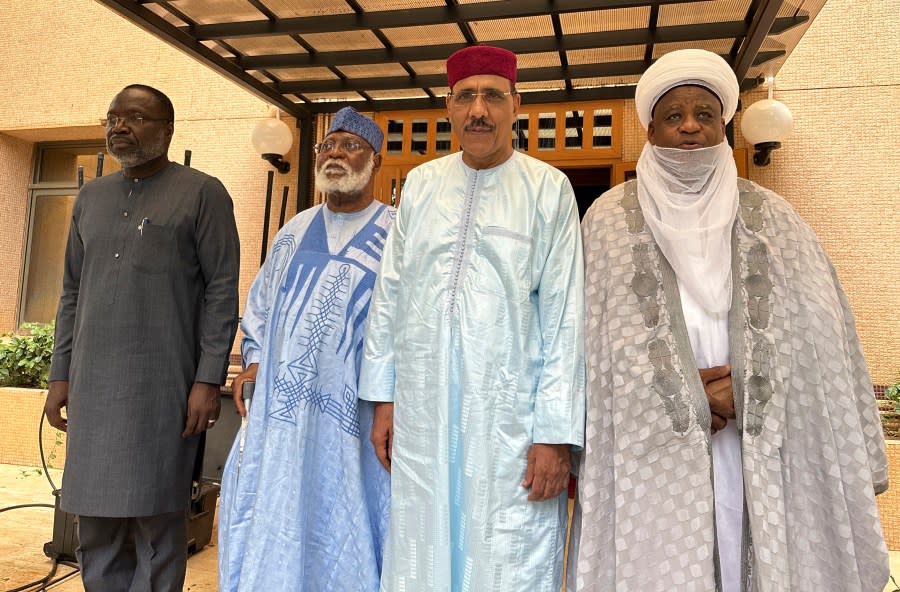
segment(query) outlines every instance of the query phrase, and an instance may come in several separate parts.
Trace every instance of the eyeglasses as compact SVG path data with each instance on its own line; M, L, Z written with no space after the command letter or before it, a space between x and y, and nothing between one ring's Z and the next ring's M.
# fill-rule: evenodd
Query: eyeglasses
M106 118L100 118L100 124L109 129L116 128L120 123L124 123L126 126L133 127L142 127L145 121L169 121L169 118L154 118L145 116L138 113L135 113L123 116L110 115Z
M335 148L339 148L343 153L350 154L356 153L366 148L366 145L358 141L352 140L344 140L338 143L332 140L327 140L314 146L314 151L318 154L334 152Z
M446 95L456 103L462 105L470 105L475 102L476 97L481 97L486 104L491 105L498 105L504 102L506 97L514 95L517 91L509 91L505 92L494 89L489 89L482 92L476 92L469 90L463 90L456 93L450 92Z

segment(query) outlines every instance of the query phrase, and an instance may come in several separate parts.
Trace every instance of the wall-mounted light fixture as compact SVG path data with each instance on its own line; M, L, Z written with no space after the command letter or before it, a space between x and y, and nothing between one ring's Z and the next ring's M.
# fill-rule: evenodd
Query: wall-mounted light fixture
M259 120L251 132L251 142L255 150L266 160L282 174L289 172L291 163L282 160L284 155L290 150L293 140L293 135L288 125L280 120L280 111L276 111L276 117Z
M774 79L770 77L768 81L768 98L756 102L744 111L741 122L741 129L744 137L754 148L753 162L758 166L767 166L770 162L771 151L781 147L781 141L792 131L793 121L792 114L787 106L779 101L773 99Z

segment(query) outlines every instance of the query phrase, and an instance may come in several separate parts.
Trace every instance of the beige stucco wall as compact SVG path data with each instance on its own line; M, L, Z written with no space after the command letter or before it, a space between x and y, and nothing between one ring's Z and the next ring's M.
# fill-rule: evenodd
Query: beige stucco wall
M829 0L775 79L775 97L790 107L795 119L794 131L772 155L772 164L767 168L750 167L750 178L786 196L815 230L831 257L855 313L865 355L876 384L891 384L900 370L900 291L896 286L900 270L900 152L897 147L900 128L895 106L900 104L900 63L896 53L900 36L897 0ZM761 90L743 100L748 105L766 94Z
M185 148L192 150L192 166L221 179L232 195L242 245L241 304L258 267L268 165L253 151L248 138L255 122L270 115L268 105L245 90L91 0L55 0L51 2L21 2L17 0L0 0L0 28L5 36L0 48L0 177L0 213L3 221L0 237L0 333L15 326L18 287L20 283L27 214L27 185L32 164L33 141L101 139L104 133L97 121L103 117L113 96L126 84L141 83L159 88L172 99L176 114L175 133L169 154L174 161L182 162ZM294 148L286 158L294 165L287 175L276 174L270 237L276 229L282 185L289 185L289 217L296 203L297 139L294 119L284 119L295 132Z
M29 178L29 168L22 163L30 163L34 144L0 133L0 222L0 291L0 332L8 331L15 325L16 313L20 291L20 280L23 261L24 240L26 221L26 197Z
M258 266L267 165L254 154L247 139L256 120L267 115L267 104L91 0L57 0L53 2L0 1L0 28L6 37L0 47L0 207L3 221L0 244L0 332L14 325L27 215L25 198L34 140L101 138L102 131L95 121L104 114L111 98L122 86L136 81L156 86L171 96L176 108L176 134L169 155L180 161L185 147L193 150L193 166L221 178L233 196L243 249L241 287L242 299ZM776 96L793 110L796 128L765 169L750 165L750 177L787 197L815 229L830 253L856 313L866 355L876 383L890 383L900 366L900 292L890 285L900 270L900 154L894 145L900 128L891 106L900 103L900 63L892 53L900 34L896 0L829 0L776 78ZM630 101L625 104L624 160L636 160L644 140ZM290 184L290 209L296 201L296 135L291 174L277 176L273 215L276 220L282 184ZM765 95L762 88L741 98L746 106ZM743 147L737 115L737 146Z

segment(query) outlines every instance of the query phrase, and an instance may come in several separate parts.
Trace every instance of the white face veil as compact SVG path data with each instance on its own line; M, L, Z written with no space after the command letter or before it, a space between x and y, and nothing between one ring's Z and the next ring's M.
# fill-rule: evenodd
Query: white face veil
M717 315L729 311L731 300L731 231L738 209L737 170L727 140L716 146L690 150L645 145L637 165L637 194L645 220L662 252L673 268L680 285L709 313ZM722 101L724 122L730 121L736 110L740 87L728 63L716 54L704 50L691 49L672 52L657 60L642 76L636 88L635 101L640 121L646 130L651 120L653 107L666 92L678 86L699 84L712 92Z

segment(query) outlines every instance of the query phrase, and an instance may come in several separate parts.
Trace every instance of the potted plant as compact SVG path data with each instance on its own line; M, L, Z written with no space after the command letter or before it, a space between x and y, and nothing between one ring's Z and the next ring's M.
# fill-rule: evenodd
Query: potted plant
M11 332L0 337L0 387L39 388L46 388L49 369L53 349L54 323L44 324L28 323L21 326L21 333Z
M38 451L38 434L43 426L44 459L51 468L59 467L64 459L65 437L63 433L43 425L41 418L46 391L48 374L53 349L54 323L44 324L29 323L22 325L19 331L0 335L0 418L5 429L0 434L0 463L28 466L38 466L41 461Z
M897 381L893 384L886 387L885 394L887 401L886 409L882 408L881 413L882 424L886 438L891 438L900 439L900 374L898 374Z

